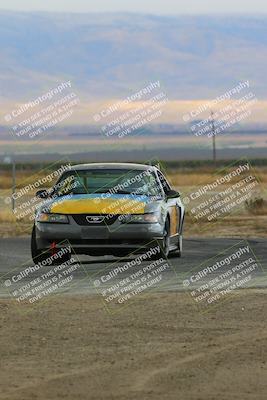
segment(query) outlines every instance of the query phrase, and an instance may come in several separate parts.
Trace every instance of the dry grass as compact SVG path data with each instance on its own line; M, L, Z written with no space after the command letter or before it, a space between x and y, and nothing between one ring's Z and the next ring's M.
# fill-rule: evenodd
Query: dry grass
M46 176L47 172L42 171L40 174L38 171L28 170L26 171L16 171L16 184L17 188L21 188L25 186L26 184L34 182L38 179L39 179ZM6 171L1 171L0 185L0 189L2 189L9 190L12 186L12 177L10 172Z
M166 174L171 184L175 186L193 186L203 184L207 182L211 182L213 177L216 172L213 168L199 168L198 170L194 169L189 169L171 170L168 174L167 170ZM267 167L263 167L259 168L253 168L252 174L258 179L260 183L265 184L267 183ZM221 173L220 176L222 176L226 173ZM239 180L238 176L235 180Z
M267 238L267 232L266 228L267 222L267 215L263 216L263 215L251 216L253 215L232 215L223 218L219 220L212 223L207 223L203 222L193 223L192 219L189 217L186 218L184 234L185 237L213 237L246 238Z
M256 198L254 199L246 200L245 204L246 210L247 210L249 214L256 215L267 215L267 201L262 198Z
M2 210L0 212L0 223L16 223L16 218L14 214L13 215L12 211Z
M191 186L201 184L210 181L212 177L217 170L212 167L202 167L197 169L193 168L170 169L164 171L169 180L173 185L178 186ZM47 173L43 170L40 174L38 171L30 170L25 170L19 171L19 169L16 173L16 179L17 187L20 188L26 184L28 180L30 181L44 177ZM0 189L10 189L12 184L12 179L10 171L0 171ZM267 167L258 167L253 169L253 174L258 178L261 183L267 183Z
M186 221L186 236L197 235L212 235L221 236L221 232L227 236L253 235L257 236L261 235L266 236L265 230L262 224L267 222L263 217L267 215L267 204L265 199L263 202L252 202L248 207L243 207L242 212L239 211L234 215L224 218L214 225L214 229L206 229L206 225L202 223L195 224L188 214ZM176 187L184 196L192 187L197 186L197 187L214 180L212 176L215 172L214 168L208 167L197 169L172 169L165 171L171 184ZM5 204L3 200L0 204L0 236L14 236L30 232L32 222L26 221L17 221L10 209L10 205ZM10 196L11 178L9 172L5 172L1 175L0 184L1 194L0 199L4 200L5 196ZM27 169L27 171L17 171L17 181L18 187L22 187L27 180L31 181L31 177L37 177L36 172ZM267 183L267 167L256 168L254 172L258 179L262 182L264 189L264 183ZM265 194L260 196L265 198Z

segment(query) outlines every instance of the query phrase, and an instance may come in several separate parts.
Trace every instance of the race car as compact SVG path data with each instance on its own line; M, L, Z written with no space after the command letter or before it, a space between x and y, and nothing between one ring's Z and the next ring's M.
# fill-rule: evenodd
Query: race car
M179 193L171 188L170 184L158 167L149 165L125 163L92 163L73 166L63 172L53 188L49 190L40 190L35 194L42 201L36 210L31 242L32 259L36 263L41 261L46 253L54 253L66 246L72 250L68 252L68 258L72 252L94 256L111 255L119 257L127 255L133 252L141 253L155 241L160 244L160 255L166 257L171 253L175 253L179 258L182 253L182 236L185 211Z

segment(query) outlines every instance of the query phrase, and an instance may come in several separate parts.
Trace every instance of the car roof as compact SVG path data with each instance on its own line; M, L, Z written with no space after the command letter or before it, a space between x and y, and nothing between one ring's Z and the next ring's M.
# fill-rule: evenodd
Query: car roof
M89 164L82 164L74 165L69 169L72 170L81 170L102 169L116 169L121 170L119 169L135 170L139 170L158 169L154 166L144 164L124 163L91 163Z

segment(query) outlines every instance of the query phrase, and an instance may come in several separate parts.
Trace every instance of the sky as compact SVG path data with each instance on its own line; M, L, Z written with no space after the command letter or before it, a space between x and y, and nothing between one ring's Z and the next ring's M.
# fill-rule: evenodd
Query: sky
M8 0L0 0L0 9L4 10L23 11L79 12L130 12L147 13L163 15L168 14L201 14L214 13L218 14L233 13L260 14L267 13L267 0L175 0L87 0Z

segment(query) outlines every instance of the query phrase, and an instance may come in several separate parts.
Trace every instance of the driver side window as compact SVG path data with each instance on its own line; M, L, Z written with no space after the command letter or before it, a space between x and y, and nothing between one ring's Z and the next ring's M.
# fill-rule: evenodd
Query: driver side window
M73 192L79 188L83 189L84 187L83 183L81 178L74 174L70 174L72 175L63 176L62 179L58 182L54 188L54 192L58 195L56 196L62 196L73 193Z
M157 171L158 176L162 186L165 193L166 195L171 189L171 188L169 184L161 172Z

